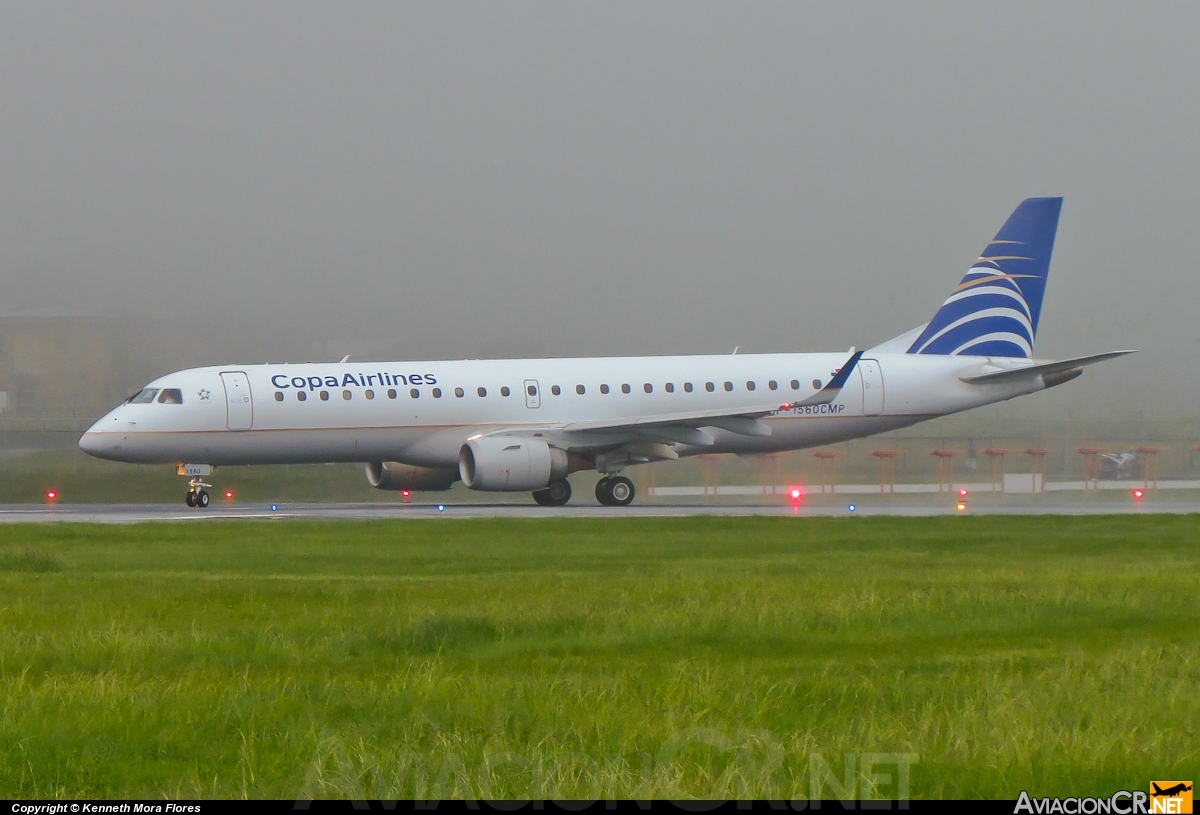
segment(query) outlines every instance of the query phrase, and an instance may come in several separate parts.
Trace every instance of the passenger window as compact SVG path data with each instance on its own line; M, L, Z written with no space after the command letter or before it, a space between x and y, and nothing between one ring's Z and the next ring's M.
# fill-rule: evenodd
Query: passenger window
M685 382L683 387L685 392L689 393L693 392L693 385L689 382Z
M727 380L724 384L724 388L727 392L731 392L733 389L733 383Z
M163 389L158 399L159 404L183 404L183 399L181 389L168 388L170 389Z
M343 399L349 401L352 397L352 391L348 390L343 390L342 395Z
M790 383L791 388L794 390L799 390L800 385L798 380L793 379Z
M715 391L715 386L713 382L706 382L705 387L706 391L711 393Z
M397 391L394 389L389 389L387 392L387 398L392 399L397 399Z
M432 396L435 398L441 398L442 392L440 388L432 388ZM370 393L368 390L368 394Z
M477 393L479 397L486 397L488 391L483 387L477 388Z
M367 389L364 394L365 398L369 400L373 400L375 395L373 390Z
M665 390L669 393L673 393L675 389L674 384L668 382L665 386Z
M152 402L155 396L158 392L158 389L150 388L142 390L127 401L133 404L142 404Z
M778 384L776 380L769 380L768 385L769 389L773 391L778 389Z
M584 395L586 391L585 386L578 384L575 389L577 394Z
M653 393L653 386L649 383L645 383L643 387L645 393Z
M413 387L410 391L410 396L413 400L419 398L419 393L420 395L419 389Z
M278 403L284 401L284 393L276 391L275 394L275 399Z
M600 384L600 392L603 394L607 394L611 391L607 384Z
M319 394L321 401L328 401L329 397L329 393L326 391L321 391Z
M756 388L756 383L752 381L746 381L746 389L749 391L754 391Z
M528 385L526 388L527 394L532 397L537 396L537 389L535 385Z
M306 401L307 397L307 393L300 389L297 393L297 397L298 401Z
M559 385L553 385L551 389L551 393L556 396L561 395L561 389Z
M815 378L812 383L813 388L819 391L822 387L821 380Z
M456 397L461 398L465 395L464 389L460 387L456 387L454 392Z
M507 386L502 386L500 390L501 396L506 397L510 396L511 392L510 388Z
M628 384L622 384L621 389L622 393L627 394L631 393L631 386Z

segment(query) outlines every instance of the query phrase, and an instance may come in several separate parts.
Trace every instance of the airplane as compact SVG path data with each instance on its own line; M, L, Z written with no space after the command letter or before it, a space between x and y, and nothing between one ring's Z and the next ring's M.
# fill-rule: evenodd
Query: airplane
M1185 782L1178 783L1164 790L1152 781L1153 792L1150 794L1154 797L1173 797L1183 792L1191 791L1193 787Z
M562 507L572 496L569 474L593 469L602 475L594 494L604 506L628 506L636 496L633 483L621 472L637 464L715 453L762 454L801 449L872 435L1057 386L1080 376L1082 367L1133 352L1118 351L1057 361L1034 359L1033 352L1062 198L1029 198L1019 205L929 322L873 348L846 352L392 362L313 364L221 365L180 371L158 378L92 425L78 444L89 455L121 462L176 465L179 475L191 476L185 500L189 506L208 507L207 477L221 465L364 462L367 483L383 490L440 491L461 480L469 489L485 492L530 491L538 504Z

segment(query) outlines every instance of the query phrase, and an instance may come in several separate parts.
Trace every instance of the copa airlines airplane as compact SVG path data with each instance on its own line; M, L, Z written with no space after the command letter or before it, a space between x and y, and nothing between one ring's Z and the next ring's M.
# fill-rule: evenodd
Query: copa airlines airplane
M1061 361L1035 361L1033 350L1062 198L1034 198L1022 202L928 323L869 350L832 353L458 361L221 366L184 370L158 378L92 426L78 443L90 455L123 462L175 464L180 474L194 476L186 496L189 506L208 506L205 478L216 465L338 462L365 462L367 482L379 489L446 490L460 478L469 489L484 491L531 491L537 503L560 507L571 499L570 472L594 469L603 475L595 490L600 504L623 507L634 499L633 483L618 473L632 465L705 453L760 454L811 447L874 434L1053 387L1079 376L1083 366L1131 352L1121 351Z

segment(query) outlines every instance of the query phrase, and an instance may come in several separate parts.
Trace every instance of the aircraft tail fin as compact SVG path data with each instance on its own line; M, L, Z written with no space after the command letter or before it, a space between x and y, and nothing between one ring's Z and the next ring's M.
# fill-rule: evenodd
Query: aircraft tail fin
M1031 358L1063 198L1029 198L1019 205L927 325L906 351L911 354L957 355Z

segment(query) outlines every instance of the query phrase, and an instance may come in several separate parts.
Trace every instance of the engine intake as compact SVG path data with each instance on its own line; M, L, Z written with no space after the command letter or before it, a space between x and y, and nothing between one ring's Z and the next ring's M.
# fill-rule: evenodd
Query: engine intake
M543 489L552 481L563 478L571 471L569 453L540 440L515 437L490 437L468 441L459 450L459 474L466 486L472 489L484 491L526 491Z
M386 490L441 491L449 490L455 481L459 480L459 472L453 469L431 468L404 464L397 462L369 462L365 467L367 481L374 488Z

